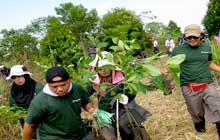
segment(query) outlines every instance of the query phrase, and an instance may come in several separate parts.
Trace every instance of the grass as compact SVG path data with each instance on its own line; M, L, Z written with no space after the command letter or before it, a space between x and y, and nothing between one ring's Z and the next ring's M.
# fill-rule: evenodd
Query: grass
M207 122L206 129L207 129L206 133L197 133L194 129L194 127L189 114L186 108L186 106L184 100L182 96L178 90L175 90L173 94L166 96L161 92L161 91L157 90L155 91L151 91L146 94L139 94L136 98L137 103L144 107L148 110L153 114L148 120L144 122L144 125L153 140L214 140L217 138L217 134L216 129L214 124L211 124Z
M151 136L152 140L213 140L217 139L217 134L215 126L216 125L206 122L206 133L197 133L194 128L192 121L186 107L185 102L180 92L178 87L176 87L173 94L165 96L161 91L157 90L148 91L146 94L138 94L136 98L136 102L145 108L152 113L152 116L143 124ZM5 125L2 125L1 120L3 119L0 113L0 140L21 140L21 133L19 124L14 126L9 123ZM1 88L0 99L0 105L6 103L9 84L8 82L0 80L0 85L5 88ZM39 69L35 67L34 70L30 70L38 78L42 77L39 75ZM159 63L154 65L159 66L162 64L165 64L166 59L162 59Z

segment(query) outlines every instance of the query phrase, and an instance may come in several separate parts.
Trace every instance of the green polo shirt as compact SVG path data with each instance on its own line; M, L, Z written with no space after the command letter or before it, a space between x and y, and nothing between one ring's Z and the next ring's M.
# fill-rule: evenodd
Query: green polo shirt
M43 140L81 140L86 134L84 126L81 120L81 107L85 107L89 100L85 90L80 86L78 85L72 84L72 88L70 92L66 95L61 97L59 96L52 96L47 94L43 92L39 93L34 99L30 105L28 111L26 122L30 124L38 124L40 139Z
M98 96L99 100L98 104L99 108L99 109L104 110L108 112L109 112L113 113L114 111L115 106L112 106L115 104L116 100L116 98L115 98L117 94L121 94L123 93L127 95L129 99L129 102L133 100L135 97L135 95L129 94L129 91L128 90L124 90L124 85L122 84L116 84L114 87L106 89L107 92L106 92L105 96ZM89 85L86 88L87 92L89 95L90 96L95 93L95 90L91 87L93 86Z
M211 47L207 44L209 43L200 42L200 44L196 47L192 47L187 44L189 43L183 43L185 44L178 46L180 47L176 47L172 53L172 57L173 56L180 54L185 54L186 56L185 60L180 65L180 70L181 68L180 75L180 79L181 85L183 85L187 83L204 83L209 82L207 83L213 82L210 69L208 65L208 61L210 61L212 52L211 51Z

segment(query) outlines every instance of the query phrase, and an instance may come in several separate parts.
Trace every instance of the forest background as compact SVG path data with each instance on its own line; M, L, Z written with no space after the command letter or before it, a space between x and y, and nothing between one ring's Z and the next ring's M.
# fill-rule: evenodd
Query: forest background
M2 64L9 67L15 64L24 64L34 74L33 77L38 81L45 83L44 78L45 70L49 67L55 65L61 65L67 68L71 73L75 81L84 84L83 78L79 75L88 73L82 69L88 62L87 52L90 47L95 47L99 51L104 50L116 52L122 48L126 51L124 56L135 56L136 52L143 51L147 54L147 58L153 56L152 47L152 40L156 38L159 44L160 54L156 55L155 59L149 63L159 68L166 64L167 56L162 58L158 56L166 53L164 43L166 39L173 38L177 46L178 43L178 36L182 35L180 28L172 19L167 26L163 24L153 21L157 16L151 16L151 11L144 12L140 15L136 15L135 12L124 8L114 8L106 14L101 17L98 16L96 9L88 10L82 5L73 5L73 3L64 3L55 8L56 15L34 19L31 24L22 29L5 29L1 30L2 37L0 39L0 59ZM154 140L163 140L167 139L176 140L191 140L195 139L208 140L216 137L215 130L212 125L208 125L208 130L206 134L195 134L189 115L186 113L186 109L178 88L175 88L175 94L168 96L164 96L163 91L156 89L148 89L144 86L135 89L138 82L129 84L128 88L141 92L146 91L145 94L137 94L138 103L147 108L154 114L152 118L144 124ZM0 139L5 140L14 140L21 139L20 128L16 120L22 112L15 113L8 107L7 96L9 92L10 81L4 81L4 75L2 75L0 91ZM220 29L220 1L216 0L210 0L208 4L208 9L202 23L208 36L210 43L214 49L216 54L214 59L216 63L219 63L219 46L213 43L213 36L219 35ZM135 77L131 77L131 75L137 75L137 71L142 75L147 68L131 72L128 80L132 81ZM135 59L135 57L123 57L123 63L128 64L131 59ZM144 23L142 18L149 18L151 22ZM126 70L127 64L121 67ZM141 80L145 83L149 81L145 79Z

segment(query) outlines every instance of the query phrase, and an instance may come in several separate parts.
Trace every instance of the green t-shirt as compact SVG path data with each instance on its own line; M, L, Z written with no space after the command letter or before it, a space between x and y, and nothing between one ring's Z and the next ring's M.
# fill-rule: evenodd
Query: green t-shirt
M106 91L107 91L105 95L106 96L98 96L99 100L98 105L99 109L104 110L108 112L114 113L115 109L114 110L115 106L112 106L115 104L116 100L116 95L121 94L123 93L127 95L129 99L129 102L135 98L135 95L129 94L129 91L127 90L124 91L124 85L122 84L116 84L115 86L111 88L107 88ZM87 86L86 88L87 92L89 95L90 96L96 91L91 87L93 86Z
M180 65L180 70L181 68L180 75L180 79L181 85L183 85L187 83L204 83L209 82L207 83L213 82L210 69L208 65L208 61L210 61L212 52L211 53L211 48L208 44L208 43L201 42L197 47L192 47L187 44L189 43L183 43L185 44L178 46L180 47L176 47L172 53L172 57L173 56L180 54L185 54L186 56L185 60Z
M41 140L81 140L86 134L84 126L81 120L81 107L85 107L85 106L89 101L88 102L88 97L85 90L80 86L75 84L72 84L72 88L70 92L66 95L61 97L59 96L52 96L47 94L43 92L39 93L32 101L29 107L28 112L26 119L26 122L30 124L38 124L39 133L40 137Z

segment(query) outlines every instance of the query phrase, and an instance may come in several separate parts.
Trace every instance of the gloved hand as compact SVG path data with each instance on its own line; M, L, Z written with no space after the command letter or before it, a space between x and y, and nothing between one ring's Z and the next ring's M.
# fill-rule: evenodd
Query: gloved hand
M109 112L103 110L97 109L96 113L97 117L97 120L100 126L101 125L112 124L112 117L114 114L113 113L109 113Z

